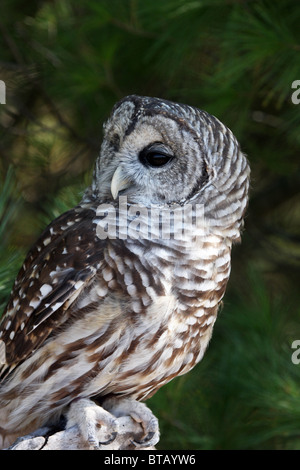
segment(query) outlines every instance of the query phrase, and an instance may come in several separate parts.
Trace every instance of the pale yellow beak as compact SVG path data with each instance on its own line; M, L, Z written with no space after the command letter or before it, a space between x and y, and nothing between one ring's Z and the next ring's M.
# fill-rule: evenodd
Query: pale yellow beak
M128 188L132 183L128 178L124 176L121 166L118 166L114 173L111 183L111 193L114 199L116 199L117 198L120 191Z

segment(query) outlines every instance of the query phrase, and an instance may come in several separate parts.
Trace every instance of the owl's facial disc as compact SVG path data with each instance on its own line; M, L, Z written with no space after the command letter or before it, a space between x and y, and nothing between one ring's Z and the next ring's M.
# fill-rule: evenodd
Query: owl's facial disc
M201 129L196 126L199 120L197 115L192 113L191 109L187 108L161 100L151 100L140 98L130 97L117 105L105 126L104 139L102 145L101 152L94 179L94 186L101 199L116 199L120 196L126 195L129 203L148 205L180 203L189 200L190 196L198 192L206 181L206 150L202 136Z
M158 168L166 167L173 160L174 156L168 147L167 147L162 143L156 142L148 145L139 153L139 160L142 165L147 168L160 169ZM130 177L126 176L125 171L120 164L115 171L112 178L111 183L111 193L114 199L116 199L121 191L128 189L135 184Z

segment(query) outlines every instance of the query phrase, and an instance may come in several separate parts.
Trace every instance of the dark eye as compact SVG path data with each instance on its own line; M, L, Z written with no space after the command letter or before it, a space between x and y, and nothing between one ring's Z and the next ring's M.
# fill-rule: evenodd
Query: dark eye
M146 166L155 167L160 167L164 166L170 161L173 159L173 155L172 155L165 150L160 148L158 145L158 147L150 146L151 147L147 147L140 152L139 156L140 162Z

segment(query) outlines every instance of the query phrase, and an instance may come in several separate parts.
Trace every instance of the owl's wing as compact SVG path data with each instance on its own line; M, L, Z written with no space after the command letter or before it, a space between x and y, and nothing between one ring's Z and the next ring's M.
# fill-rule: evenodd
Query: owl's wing
M0 325L0 345L1 351L0 380L42 344L52 332L69 319L69 307L78 297L95 275L103 258L103 241L96 236L96 231L93 227L94 210L78 206L54 220L46 229L28 254L18 275Z

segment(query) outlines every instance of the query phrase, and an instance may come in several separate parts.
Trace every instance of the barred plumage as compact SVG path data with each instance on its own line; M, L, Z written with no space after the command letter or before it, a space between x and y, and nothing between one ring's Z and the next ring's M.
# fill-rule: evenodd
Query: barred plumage
M210 114L192 107L155 98L128 96L116 105L106 126L100 155L96 163L92 185L87 190L80 204L59 217L49 225L29 253L18 276L0 326L1 377L0 394L0 433L4 446L20 435L59 417L75 399L91 397L125 397L144 401L172 378L187 372L202 358L211 336L218 309L229 277L231 244L239 239L248 197L249 173L248 163L231 131Z

